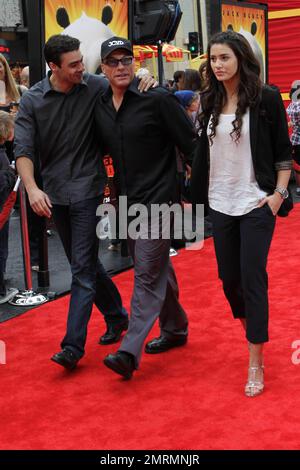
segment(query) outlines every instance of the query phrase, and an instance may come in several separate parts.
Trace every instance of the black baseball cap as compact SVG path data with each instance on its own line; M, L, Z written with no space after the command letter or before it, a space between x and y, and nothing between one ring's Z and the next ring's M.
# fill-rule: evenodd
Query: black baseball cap
M123 49L130 53L133 57L133 50L131 42L127 39L121 37L117 37L115 36L103 42L101 48L101 60L103 60L107 57L114 51L119 49Z

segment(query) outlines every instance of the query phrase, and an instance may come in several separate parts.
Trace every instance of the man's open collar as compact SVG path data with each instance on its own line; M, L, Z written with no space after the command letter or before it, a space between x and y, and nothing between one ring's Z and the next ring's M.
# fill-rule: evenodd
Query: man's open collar
M47 74L47 75L43 81L43 97L44 97L50 92L58 92L52 88L50 80L52 73L50 70ZM85 74L84 73L82 82L74 87L71 91L73 91L74 88L79 87L83 87L87 86L87 80L88 74Z
M138 89L138 87L140 80L135 76L130 84L127 89L125 93L130 92L138 95L141 96L142 94ZM104 102L107 102L112 96L112 90L110 84L108 88L106 91L103 95L102 97Z

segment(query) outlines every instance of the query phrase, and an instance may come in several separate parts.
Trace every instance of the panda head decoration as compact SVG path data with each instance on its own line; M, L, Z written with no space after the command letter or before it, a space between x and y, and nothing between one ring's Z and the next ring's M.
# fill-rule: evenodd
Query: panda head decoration
M83 11L81 17L71 24L67 10L63 7L59 8L56 13L56 18L58 25L64 29L61 34L65 34L78 39L81 44L80 48L83 55L83 58L86 71L90 73L95 73L100 65L100 52L102 43L114 35L112 31L107 25L113 20L113 9L108 5L103 8L101 20L87 16Z
M263 53L260 45L255 37L257 33L257 25L255 21L251 23L251 32L244 30L243 27L240 27L239 33L247 39L252 49L254 54L260 65L261 73L261 79L264 83L265 82L266 76L265 69L265 65L263 55ZM227 30L234 31L232 24L228 25Z

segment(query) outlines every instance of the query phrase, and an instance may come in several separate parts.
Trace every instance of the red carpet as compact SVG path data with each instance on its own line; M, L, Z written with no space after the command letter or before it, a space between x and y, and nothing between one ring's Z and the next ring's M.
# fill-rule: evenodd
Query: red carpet
M0 449L235 449L298 449L300 442L300 365L292 365L292 342L300 338L300 299L298 295L300 268L298 257L300 242L300 204L287 219L279 219L269 261L270 287L270 342L266 349L266 391L262 396L252 399L244 396L243 391L247 371L246 354L247 347L239 322L234 322L224 299L217 275L212 240L207 241L203 250L198 252L184 251L173 259L181 289L181 300L190 317L190 338L188 346L156 356L144 355L140 369L131 381L124 381L103 366L102 361L107 352L118 349L116 345L105 347L97 345L98 335L104 331L104 322L96 310L90 323L86 355L75 373L67 373L49 360L50 356L59 349L59 344L65 328L67 298L63 298L1 325L0 339L7 344L7 365L0 365L1 382ZM116 280L128 308L132 288L132 272L120 274ZM151 338L158 333L157 327L151 333Z

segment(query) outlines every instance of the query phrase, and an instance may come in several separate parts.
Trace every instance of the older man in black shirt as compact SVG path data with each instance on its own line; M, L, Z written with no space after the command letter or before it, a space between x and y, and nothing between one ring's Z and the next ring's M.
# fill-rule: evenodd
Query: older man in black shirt
M142 203L149 209L155 204L172 204L176 196L176 163L175 144L188 156L194 151L195 133L191 122L174 96L161 87L153 89L143 96L138 93L134 69L132 46L128 40L115 37L104 42L101 49L102 69L110 82L110 86L106 93L100 97L95 109L96 125L104 151L112 156L116 172L116 178L119 194L127 196L129 206ZM160 321L161 336L149 342L146 346L146 353L159 353L186 343L188 322L186 315L178 300L178 287L174 271L169 259L170 237L162 236L165 228L161 217L151 219L152 229L160 235L151 239L147 222L140 224L140 232L144 238L128 238L129 247L135 263L135 281L131 307L131 316L128 330L117 353L108 355L104 361L106 366L126 378L131 378L134 369L138 368L144 341L158 316Z
M45 46L45 57L51 70L51 74L31 88L22 98L16 120L15 135L15 154L17 161L17 168L26 188L31 206L38 215L50 217L52 214L67 256L71 264L72 276L71 294L66 335L62 342L62 350L53 356L52 360L68 369L73 369L84 353L88 322L91 314L93 302L104 315L107 326L107 333L100 338L100 344L109 344L120 340L121 332L128 328L128 315L122 305L120 294L98 259L98 242L96 234L97 217L96 210L102 199L105 177L101 157L95 137L93 113L96 99L108 86L107 81L99 76L85 74L78 40L64 35L51 36ZM44 192L37 185L33 175L34 162L39 159L44 186Z

